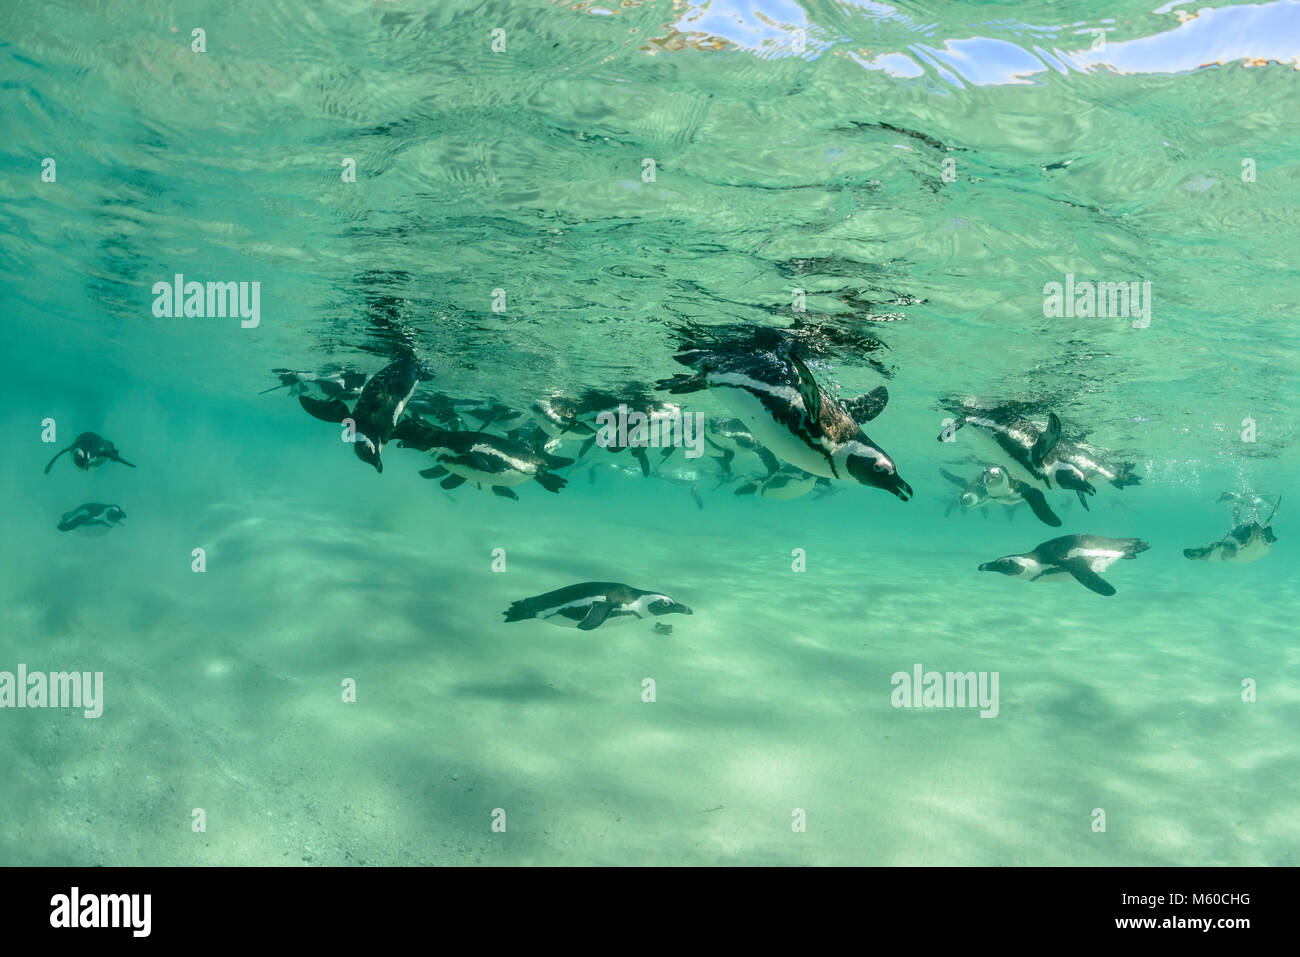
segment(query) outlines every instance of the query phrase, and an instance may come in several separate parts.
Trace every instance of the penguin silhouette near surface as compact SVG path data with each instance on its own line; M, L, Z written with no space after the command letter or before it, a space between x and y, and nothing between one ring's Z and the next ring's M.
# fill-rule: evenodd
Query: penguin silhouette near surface
M48 474L57 460L65 453L72 452L74 465L81 470L96 468L109 461L117 462L135 469L133 464L123 459L112 442L92 432L82 432L73 443L56 454L46 465L43 473Z
M413 448L429 454L437 464L418 473L425 479L440 479L442 489L453 489L468 481L491 488L494 494L505 498L518 499L512 487L534 480L548 491L559 493L567 480L548 471L573 465L574 459L555 456L486 432L453 431L431 427L415 419L409 429L411 434L400 442L401 447Z
M1051 490L1054 481L1058 487L1075 491L1081 504L1088 510L1087 496L1094 495L1097 490L1078 467L1055 453L1061 434L1061 423L1055 413L1049 413L1044 425L1003 409L956 416L952 429L946 429L939 436L939 441L951 441L951 434L966 426L975 426L978 433L984 436L1035 479Z

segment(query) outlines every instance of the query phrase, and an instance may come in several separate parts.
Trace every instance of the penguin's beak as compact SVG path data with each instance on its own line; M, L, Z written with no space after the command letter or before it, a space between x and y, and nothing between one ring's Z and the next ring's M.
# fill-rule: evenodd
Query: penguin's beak
M983 563L979 565L978 570L982 572L991 570L989 563Z

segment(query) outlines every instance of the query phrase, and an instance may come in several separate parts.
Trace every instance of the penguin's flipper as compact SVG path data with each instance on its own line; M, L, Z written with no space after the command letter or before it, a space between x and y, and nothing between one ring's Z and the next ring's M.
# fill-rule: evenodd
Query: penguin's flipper
M592 435L589 439L585 440L580 448L579 454L579 458L585 457L585 456L596 442L598 437L597 435Z
M821 406L820 389L807 366L796 356L791 354L789 358L799 377L798 387L806 410L812 423L816 423L820 416Z
M557 469L567 467L575 463L575 459L558 456L554 456L544 452L537 452L538 456L542 459L547 469Z
M1090 511L1090 507L1088 504L1086 494L1083 489L1077 489L1076 493L1081 504L1086 511Z
M1088 562L1081 558L1067 560L1060 566L1072 575L1078 582L1094 592L1109 597L1116 594L1116 589L1093 571Z
M603 624L611 612L617 606L613 602L604 601L593 603L584 619L579 623L578 628L585 631L593 630Z
M1046 429L1039 437L1030 451L1030 459L1035 469L1041 468L1044 458L1054 449L1060 438L1061 424L1055 413L1049 413L1048 423Z
M661 463L669 458L675 450L676 446L668 445L661 453Z
M44 469L44 474L48 474L56 460L74 447L70 446L58 452L49 462Z
M505 486L493 486L492 489L494 495L518 501L519 497L513 490Z
M332 400L337 398L343 394L344 390L341 384L330 379L318 379L315 384L327 398Z
M440 486L444 489L453 489L465 483L467 479L458 475L449 475L440 482Z
M428 479L438 479L450 473L444 466L439 465L427 469L421 470L418 474L422 477Z
M732 468L731 464L736 454L734 450L726 449L720 458L720 467L722 472L726 475L730 475Z
M107 453L107 457L116 462L132 468L137 467L120 457L120 455L115 449L111 453Z
M700 374L677 374L669 378L657 381L655 386L656 390L666 390L670 393L675 394L691 393L705 389L707 385L704 375Z
M632 447L631 454L638 460L644 477L649 477L651 473L651 466L648 457L648 453L644 447Z
M323 421L334 423L340 423L349 416L350 412L346 404L337 398L327 401L304 395L298 397L301 405L309 414Z
M544 471L538 471L535 476L535 480L545 489L552 492L557 493L567 484L567 480L560 476Z
M964 479L942 468L939 469L942 476L952 483L964 489L970 484Z
M889 398L887 388L882 385L868 393L843 403L846 410L854 420L860 424L873 420L886 406Z
M736 489L734 493L736 495L751 495L756 494L758 487L757 483L751 482Z
M768 470L769 475L773 474L780 470L781 466L779 461L776 456L764 447L760 446L755 450L764 465Z
M1042 491L1023 482L1018 482L1012 487L1030 506L1037 518L1044 523L1052 527L1058 527L1062 526L1062 521L1050 508Z
M1183 553L1186 558L1193 560L1202 560L1207 559L1212 554L1215 546L1213 545L1184 549Z
M691 497L696 504L699 510L704 510L704 503L697 486L692 486L690 490Z

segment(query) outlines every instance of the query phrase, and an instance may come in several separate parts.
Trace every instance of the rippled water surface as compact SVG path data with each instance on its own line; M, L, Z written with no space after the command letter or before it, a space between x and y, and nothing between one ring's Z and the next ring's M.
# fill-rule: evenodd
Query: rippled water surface
M8 520L0 566L0 669L102 671L104 714L0 708L0 863L1300 864L1295 535L1300 284L1300 4L745 2L43 2L0 7L0 280ZM911 502L850 482L787 502L734 493L763 474L755 458L725 482L715 459L677 453L644 478L631 455L564 441L559 495L527 482L514 502L467 484L445 491L417 475L430 461L393 443L378 475L278 385L271 369L375 371L411 352L431 367L419 394L497 400L520 411L554 395L668 399L655 382L686 371L672 356L688 345L759 349L777 341L804 359L828 393L850 399L885 384L890 403L867 427L916 492ZM1001 403L1087 440L1142 477L1122 489L1100 481L1087 509L1069 490L1043 490L1064 525L1049 529L1025 509L961 509L941 469L971 480L996 457L967 429L935 442L961 405ZM501 620L510 602L589 579L667 592L695 614L586 632ZM1143 538L1151 550L1106 572L1117 595L978 573L979 564L1072 533ZM924 669L999 673L999 712L894 707L891 675ZM1221 540L1234 524L1222 492L1264 495L1278 543L1251 565L1188 562L1181 550ZM258 320L157 316L155 284L185 281L259 283ZM1136 283L1148 312L1135 316L1059 314L1044 287L1068 283ZM86 429L111 438L136 469L43 464ZM60 516L83 502L120 503L129 521L96 539L56 531ZM676 396L690 413L731 416L715 394Z

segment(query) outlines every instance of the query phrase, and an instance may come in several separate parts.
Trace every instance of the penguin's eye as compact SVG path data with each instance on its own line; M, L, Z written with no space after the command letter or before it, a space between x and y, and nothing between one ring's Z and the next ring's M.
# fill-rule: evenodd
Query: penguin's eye
M875 472L882 473L892 471L888 465L877 462L872 464Z

